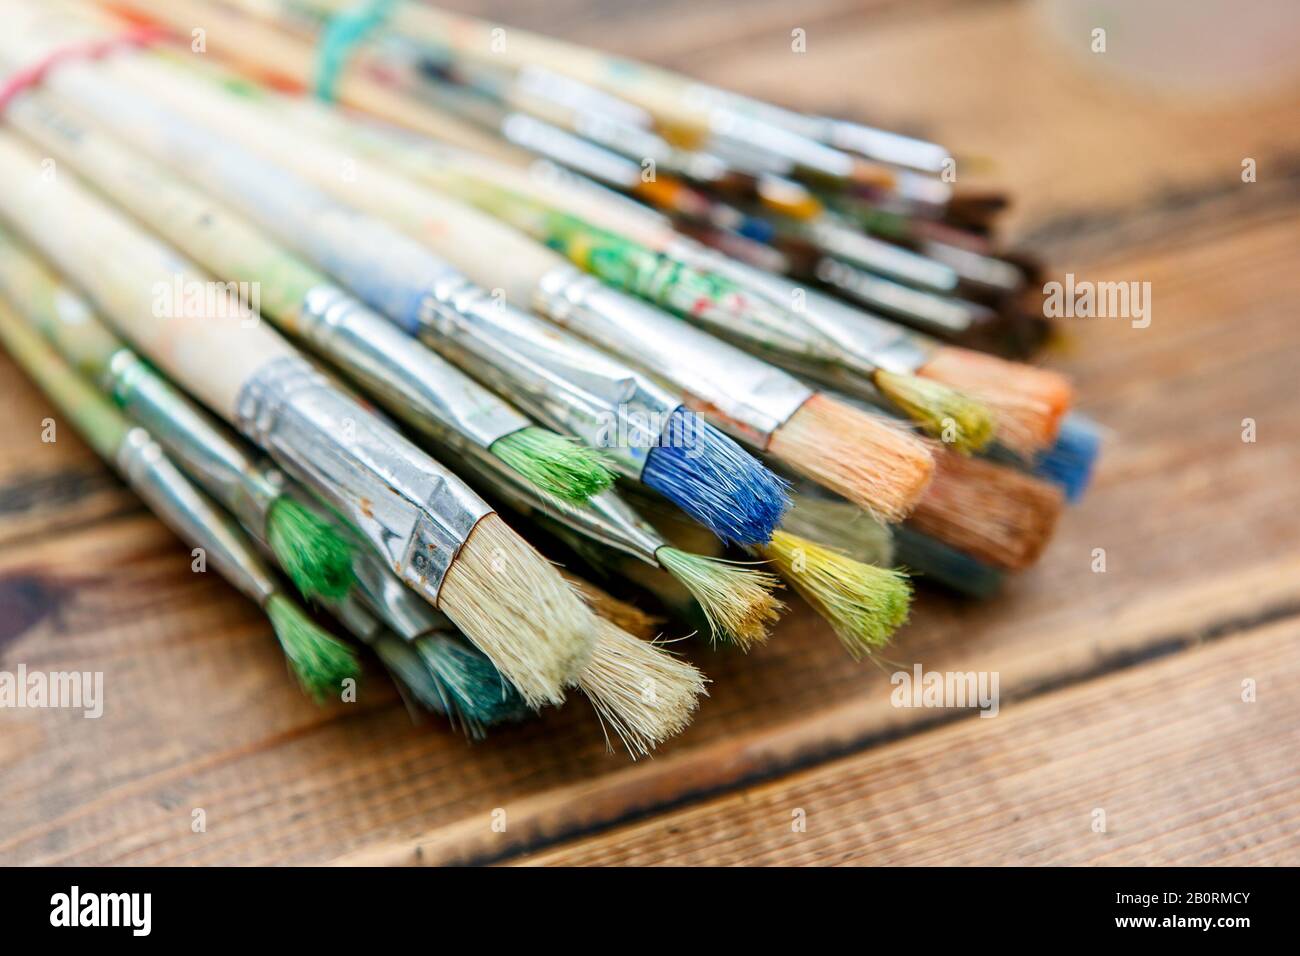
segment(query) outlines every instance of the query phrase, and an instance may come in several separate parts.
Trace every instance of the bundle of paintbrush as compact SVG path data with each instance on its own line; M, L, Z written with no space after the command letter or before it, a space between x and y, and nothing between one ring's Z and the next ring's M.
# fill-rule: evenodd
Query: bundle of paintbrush
M286 80L397 123L515 162L539 157L651 204L699 238L751 263L774 268L951 341L1020 353L1041 343L1047 330L1031 291L1037 268L1022 257L1000 254L989 236L992 216L1005 205L1004 198L955 188L956 160L941 146L861 125L777 108L653 67L419 4L346 0L224 0L217 2L129 0L112 5L168 23L186 35L201 22L210 48L284 84Z
M151 4L136 0L125 5L188 32L201 18L213 50L283 85L312 83L320 91L419 133L468 146L472 152L430 147L428 140L352 123L294 104L294 120L347 152L375 156L494 214L589 265L599 265L656 292L661 306L698 307L701 321L735 321L742 327L723 334L746 337L766 358L850 393L875 390L897 370L956 386L1002 412L999 439L1018 456L1047 455L1070 391L1061 378L900 333L890 323L763 270L789 267L791 255L765 254L742 261L709 250L662 215L549 164L537 165L528 153L476 131L427 102L434 64L459 64L470 77L500 72L501 83L478 82L482 95L553 107L528 128L564 113L575 119L585 110L672 124L673 108L701 120L698 97L704 96L715 118L745 114L750 133L767 123L789 134L772 137L793 151L786 175L819 167L799 165L799 147L821 140L821 157L857 148L873 161L851 168L879 170L885 163L894 182L917 183L918 171L943 169L939 147L820 117L800 117L673 77L501 27L493 36L489 55L474 47L483 24L404 4L351 4L333 0ZM810 212L808 191L835 179L824 170L804 185L785 179L786 211L822 239L828 251L809 268L832 286L848 275L873 307L945 337L979 326L968 307L990 289L1012 294L1029 270L987 254L987 240L924 219L893 216L889 243L860 233L854 224ZM1086 424L1073 419L1060 440L1062 454L1044 464L1043 473L1077 493L1096 449ZM953 418L961 440L982 422L961 420L974 408L932 394L915 412ZM619 76L618 91L590 80L593 60ZM756 245L734 232L724 250L748 257ZM634 162L638 181L658 196L680 196L657 179L645 184ZM816 333L789 331L791 311ZM516 39L509 56L495 47L504 33ZM738 307L735 286L750 293L747 308ZM767 147L747 141L745 155L762 155ZM628 243L647 248L655 259L627 250ZM659 103L660 112L648 110L640 98ZM674 266L676 282L664 283L665 272ZM722 282L707 296L702 284Z
M473 51L475 28L413 5L324 2L114 4L156 19L129 29L93 4L0 2L0 174L9 184L0 201L0 291L11 303L4 336L37 379L64 360L104 392L95 421L125 415L148 430L186 492L187 536L221 539L232 580L283 618L285 602L258 549L380 657L407 697L476 733L582 690L634 756L683 729L705 687L701 673L649 640L649 617L587 582L567 580L511 526L581 557L595 573L655 596L713 638L748 650L766 639L784 606L775 591L783 582L826 620L853 657L875 654L907 618L912 590L893 560L969 594L984 595L1042 553L1063 500L1053 481L1078 492L1095 452L1094 434L1068 412L1072 390L1059 375L940 342L801 283L837 263L893 304L880 310L916 325L947 310L946 328L999 302L1026 273L953 224L976 209L930 176L938 147L704 91L719 104L695 110L668 74L614 90L594 81L594 53L558 69L550 42L522 35L512 57L486 58ZM371 117L263 89L170 41L201 26L208 48L260 73L294 71ZM354 662L344 647L306 622L282 642L307 687L326 692ZM624 182L611 172L637 150L653 148L672 177ZM902 223L889 237L867 234L869 214ZM587 126L587 111L622 115L619 128ZM518 143L570 166L542 165Z

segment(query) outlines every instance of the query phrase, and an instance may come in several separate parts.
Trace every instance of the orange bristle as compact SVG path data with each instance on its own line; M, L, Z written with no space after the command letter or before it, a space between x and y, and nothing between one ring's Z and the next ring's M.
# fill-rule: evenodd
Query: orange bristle
M996 416L996 435L999 442L1013 452L1028 457L1052 445L1057 436L1061 420L1073 401L1073 388L1064 376L1056 372L1005 360L971 350L945 346L938 349L917 374L946 384L986 404Z
M912 526L985 563L1011 571L1022 570L1035 562L1050 538L1065 498L1057 487L1011 468L941 449L935 452L935 478L911 517Z
M934 461L927 444L898 424L859 410L819 393L803 404L788 421L773 433L768 452L802 475L834 491L885 521L897 521L906 516L921 498L934 470Z

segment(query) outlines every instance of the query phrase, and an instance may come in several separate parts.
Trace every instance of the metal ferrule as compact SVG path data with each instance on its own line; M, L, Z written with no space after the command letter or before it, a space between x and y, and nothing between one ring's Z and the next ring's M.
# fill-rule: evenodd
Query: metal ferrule
M827 119L823 138L834 146L852 151L882 162L908 167L928 173L939 173L950 156L949 152L941 145L847 121Z
M783 371L646 304L607 287L594 278L568 265L549 271L538 285L538 307L556 322L667 381L686 395L688 404L702 411L724 430L754 446L765 450L775 429L783 425L814 392Z
M854 171L855 161L851 155L787 129L745 115L727 108L717 108L712 111L710 120L711 132L720 138L734 140L788 159L797 167L818 174L837 179L848 179Z
M639 164L556 126L523 113L512 113L500 123L500 133L508 141L527 150L579 171L601 182L621 188L633 188L641 184L642 169Z
M491 456L476 455L469 468L489 491L520 513L557 523L585 538L628 554L657 567L656 552L668 542L612 489L595 495L579 506L544 494L503 463Z
M368 393L406 421L453 447L462 448L468 443L485 449L501 438L530 426L532 421L432 351L412 343L410 337L348 293L334 286L319 286L307 292L300 311L304 337L313 347L365 384Z
M200 486L212 495L245 526L263 533L270 508L282 492L275 472L260 471L233 439L228 431L195 405L130 349L122 348L111 356L105 373L114 398L127 414L145 428Z
M455 476L354 401L341 393L299 356L288 356L267 363L248 377L237 399L236 417L239 428L296 479L310 488L364 535L398 576L435 605L444 576L477 522L492 510Z
M815 264L814 273L816 278L870 307L904 315L934 332L949 335L963 333L970 328L973 318L971 310L958 300L947 299L872 275L858 268L829 257L823 257Z
M336 531L348 537L352 544L352 567L355 583L346 600L362 605L391 631L408 642L452 626L449 619L416 592L404 584L387 566L377 552L364 541L356 529L344 526L318 501L297 484L290 484L287 491L296 501L319 518L332 524Z
M805 225L805 234L822 251L873 272L940 294L949 294L957 288L959 280L956 271L945 264L864 234L847 229L835 222L822 220Z
M933 350L924 339L894 324L798 284L784 277L750 266L684 237L672 244L666 254L681 261L714 271L784 307L789 318L800 321L820 342L819 355L868 377L877 369L912 374L927 362Z
M143 427L132 427L117 450L116 465L129 484L161 519L187 543L203 550L205 557L225 579L261 607L279 590L277 583L253 549L250 541L233 519L195 487L168 458L160 446Z
M433 283L419 317L419 338L498 392L506 394L532 418L556 430L576 434L589 446L602 449L621 473L637 481L672 412L681 404L678 399L619 361L561 333L547 323L491 295L457 273Z
M376 617L372 615L354 590L340 599L333 599L320 596L315 597L349 633L359 640L367 644L373 644L386 630Z

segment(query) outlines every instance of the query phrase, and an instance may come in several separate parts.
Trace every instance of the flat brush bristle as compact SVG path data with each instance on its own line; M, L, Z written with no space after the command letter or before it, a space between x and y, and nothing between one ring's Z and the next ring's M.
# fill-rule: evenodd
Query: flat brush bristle
M773 433L768 451L792 469L853 502L884 521L896 522L906 516L920 499L930 479L934 466L932 454L921 440L896 424L853 408L822 394L816 394L801 406L787 422Z
M1064 490L1068 501L1075 502L1081 498L1091 481L1092 472L1101 447L1101 432L1096 423L1080 413L1070 413L1064 417L1056 442L1036 460L1033 470L1035 474L1060 485Z
M513 469L543 490L562 499L579 503L613 485L614 476L597 452L572 439L539 427L531 426L501 438L492 444L490 451Z
M575 680L589 658L595 641L595 617L551 565L493 513L479 520L443 579L438 605L474 645L480 649L532 707L563 703L565 686Z
M1049 539L1063 505L1063 495L1056 487L1012 468L940 450L936 455L937 466L934 480L912 517L914 527L984 562L1008 570L1022 570L1035 562Z
M277 638L296 678L305 691L319 702L340 693L344 679L357 678L360 672L357 656L351 648L320 628L290 599L280 594L273 594L266 604L265 609Z
M283 496L275 500L268 511L266 527L267 541L277 560L303 596L309 599L317 597L340 598L351 589L354 579L351 562L351 546L331 525L317 517L297 502Z
M1056 439L1062 418L1073 401L1073 390L1068 380L1058 373L960 348L942 346L916 374L943 383L985 403L993 411L997 440L1010 450L1027 458L1052 444Z
M655 553L662 566L687 589L699 604L715 635L732 640L744 651L766 640L770 629L779 618L783 606L770 592L780 583L774 575L758 569L682 551L672 547L662 547Z
M636 637L647 640L656 637L664 620L643 611L634 605L615 597L594 584L569 572L561 570L562 576L597 615Z
M701 694L706 693L704 676L696 668L648 642L640 640L599 618L598 636L594 653L577 684L590 700L602 723L610 726L632 756L648 755L657 744L679 733L689 725Z
M968 453L980 451L993 439L994 423L991 411L979 402L939 382L917 376L878 370L872 378L880 392L928 434L943 441L959 452Z
M791 586L828 621L850 655L855 659L872 654L886 645L895 631L906 621L910 607L911 589L907 576L898 571L862 563L838 552L784 531L777 531L769 545L761 549L763 555L771 560Z
M727 542L749 546L767 541L789 503L784 483L736 443L690 411L680 407L673 412L657 446L650 450L640 479Z

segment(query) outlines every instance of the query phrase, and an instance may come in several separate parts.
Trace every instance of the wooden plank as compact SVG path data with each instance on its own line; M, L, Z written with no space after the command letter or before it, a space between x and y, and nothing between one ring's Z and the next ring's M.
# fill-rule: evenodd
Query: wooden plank
M101 489L56 500L43 484L10 519L0 510L0 666L105 670L110 705L99 723L52 711L0 714L0 863L308 863L337 857L383 861L493 859L920 727L934 714L890 708L885 675L847 660L825 628L803 609L794 611L768 646L749 656L692 650L715 683L694 727L655 761L634 766L604 753L598 729L580 702L472 748L439 727L412 727L387 683L374 674L357 704L318 711L295 693L261 616L212 576L196 579L186 550L154 522L135 514L93 523L138 505L109 479ZM1300 292L1294 269L1300 231L1254 199L1247 231L1226 231L1220 208L1195 205L1151 220L1165 237L1193 222L1214 227L1199 249L1176 244L1106 264L1080 257L1062 262L1086 277L1152 280L1156 305L1151 329L1135 330L1116 320L1071 323L1071 349L1052 361L1080 377L1084 407L1114 430L1095 492L1064 524L1044 562L986 607L927 594L891 657L937 669L997 669L1008 700L1105 671L1130 658L1294 612L1300 599L1300 491L1290 478L1300 461L1300 423L1290 414L1300 340L1287 308ZM1153 116L1137 124L1131 93L1082 93L1089 83L1030 42L1036 35L1023 5L917 5L944 17L909 20L908 4L884 4L887 20L843 20L831 0L819 7L836 33L812 36L806 74L777 69L764 43L726 45L728 23L698 4L659 35L664 57L745 90L856 110L885 106L949 140L1008 160L999 172L1025 199L1019 228L1047 230L1093 209L1097 236L1129 235L1114 212L1157 208L1172 169L1193 196L1221 181L1228 153L1259 143L1285 156L1295 134L1283 102L1260 98L1238 109L1206 106L1180 123ZM48 405L7 367L0 375L7 412L0 424L0 489L38 473L106 475L74 438L38 449L38 425ZM1090 131L1092 136L1139 135L1139 148L1122 139L1118 155L1067 148ZM789 36L783 5L768 3L754 22L774 42ZM486 824L497 807L508 811L507 834L493 834ZM1240 420L1258 419L1259 442L1240 442ZM1089 571L1094 547L1107 548L1108 573ZM208 832L190 832L193 808L208 811ZM701 42L728 48L693 60ZM1111 126L1111 106L1123 102L1125 122ZM639 35L629 26L611 35L628 44ZM642 7L636 30L657 16Z
M1295 865L1300 862L1300 621L1292 619L1151 664L1003 708L995 719L965 718L955 724L714 800L526 857L523 865L609 866L614 865ZM1256 701L1243 703L1243 682L1255 681Z
M0 547L112 516L142 510L142 505L111 473L55 410L52 404L29 384L22 372L0 350L0 407L6 411L0 432ZM53 422L53 432L48 431L48 422Z

